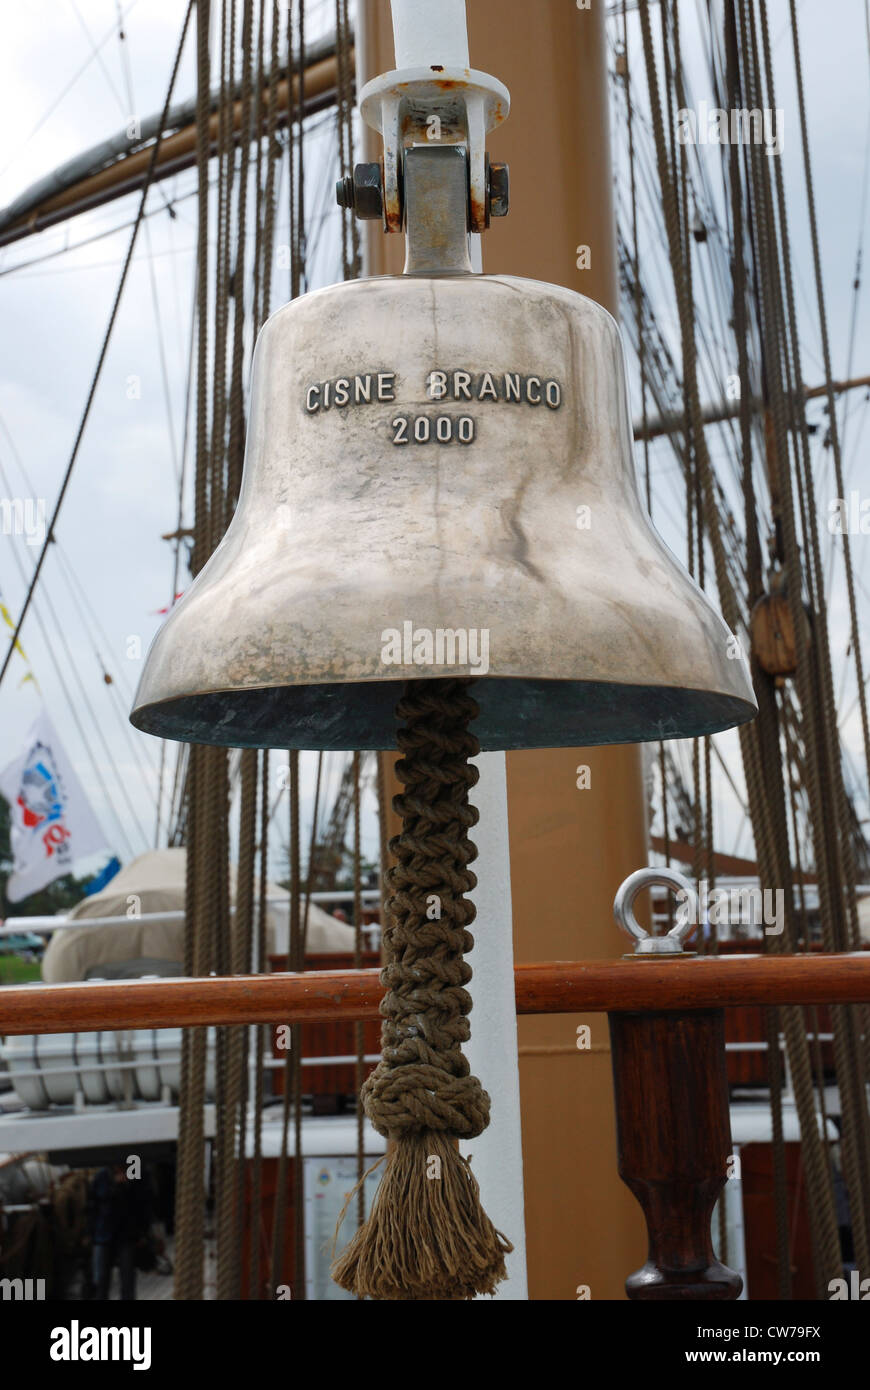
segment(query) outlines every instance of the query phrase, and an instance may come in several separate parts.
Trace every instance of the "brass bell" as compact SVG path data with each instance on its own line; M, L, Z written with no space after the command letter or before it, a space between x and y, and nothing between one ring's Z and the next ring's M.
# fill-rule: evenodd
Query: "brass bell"
M131 718L142 731L177 740L242 747L385 749L395 747L395 706L406 680L476 675L476 733L483 749L575 746L703 735L752 719L757 707L739 643L654 530L637 492L622 342L617 324L599 304L566 289L515 277L473 274L467 255L477 173L485 164L473 141L505 114L507 93L490 78L457 68L470 91L465 143L426 149L402 144L403 179L384 190L385 223L400 186L409 241L406 275L349 282L313 292L280 308L265 324L256 343L244 478L238 508L224 539L161 629L149 653ZM385 133L398 130L392 74L372 84L363 113ZM457 101L454 81L428 84L421 100L401 106L402 119L422 121L438 99Z
M383 277L329 287L286 305L266 322L256 346L250 423L240 503L225 538L154 639L137 695L132 721L142 730L171 739L228 745L350 749L394 746L394 707L404 679L478 675L476 732L483 748L556 747L702 735L748 720L756 709L746 666L727 627L655 532L637 496L621 340L614 319L595 302L567 290L510 276Z

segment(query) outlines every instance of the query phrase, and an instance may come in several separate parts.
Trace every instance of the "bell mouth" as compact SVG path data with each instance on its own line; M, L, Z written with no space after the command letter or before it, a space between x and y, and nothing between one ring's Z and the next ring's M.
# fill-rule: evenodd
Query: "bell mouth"
M481 710L471 727L483 751L591 746L699 737L750 721L758 713L754 702L733 694L676 687L486 676L475 681L471 691ZM406 682L395 680L249 688L192 694L139 706L130 716L133 725L147 734L176 741L236 748L273 748L336 751L391 751L397 749L395 709Z

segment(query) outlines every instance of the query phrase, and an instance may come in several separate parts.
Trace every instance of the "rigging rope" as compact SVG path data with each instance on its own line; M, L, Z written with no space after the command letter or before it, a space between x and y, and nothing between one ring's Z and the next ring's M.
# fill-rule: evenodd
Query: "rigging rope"
M183 1029L177 1158L175 1300L201 1300L203 1293L204 1199L203 1174L205 1074L207 1034L204 1028ZM197 0L197 95L196 112L197 164L200 194L198 202L196 458L195 487L196 501L192 569L197 573L207 558L208 497L207 478L208 447L207 424L208 211L207 191L209 148L208 135L210 62L208 49L210 0ZM185 907L185 972L191 975L203 974L208 954L207 884L203 882L198 853L202 838L208 827L206 749L194 746L190 751L186 783L187 805L187 861Z
M795 0L789 0L802 149L820 333L823 355L829 431L833 455L838 496L845 499L845 484L834 393L826 306L824 293L814 187L809 142L798 21ZM868 781L870 786L870 721L855 592L854 575L848 530L844 528L842 539L849 608L850 634L855 661L862 732Z
M254 1300L262 1299L264 1291L261 1274L262 1246L265 1233L262 1228L262 1133L264 1102L265 1064L265 1034L268 1030L266 1025L254 1025L255 1054L253 1108L253 1154L251 1163L249 1245L249 1271L248 1298ZM260 847L258 900L256 922L256 951L255 968L258 973L266 973L268 968L266 953L266 914L269 802L268 787L269 751L265 749L260 752Z
M305 1266L302 1136L302 1030L300 1024L292 1024L289 1036L290 1046L286 1053L283 1075L281 1137L271 1235L270 1268L271 1297L278 1285L290 1283L293 1300L306 1299ZM304 208L296 200L298 178L294 165L297 154L301 172L304 106L304 17L300 3L300 47L298 63L293 62L293 5L288 3L286 37L288 96L288 167L290 263L290 298L299 295L302 281L301 250L305 243L299 232L298 217L304 217ZM304 969L305 948L304 937L308 898L303 922L300 912L299 807L299 753L295 749L289 753L289 816L290 906L288 968L296 973ZM270 99L267 140L271 154L265 187L264 247L263 292L258 314L263 319L269 311L271 291L271 265L275 212L274 162L282 153L276 141ZM294 1123L294 1150L292 1188L294 1270L292 1282L283 1270L288 1205L289 1121L292 1104ZM277 65L280 39L278 6L273 3L271 41L272 87L277 92ZM293 102L294 70L296 74L297 104ZM252 1223L261 1219L252 1205ZM316 834L317 796L312 834ZM322 755L318 763L318 797Z
M210 544L213 551L225 530L227 485L226 429L228 396L227 351L230 300L232 289L231 242L234 159L231 114L231 104L235 83L235 0L231 0L228 14L226 2L222 4L220 26L220 78L216 154L218 166L217 245L215 277L215 342L213 365ZM233 1297L235 1244L234 1225L238 1067L236 1030L224 1026L216 1029L216 1130L214 1148L215 1229L217 1245L216 1290L218 1299ZM230 972L234 946L232 942L228 898L221 894L219 917L213 925L212 967L222 976ZM222 846L228 839L228 769L226 752L216 752L215 767L221 785L213 803L213 826Z
M796 530L788 441L787 395L794 401L789 344L784 327L778 256L767 230L775 231L769 164L750 151L750 164L756 176L758 209L757 234L765 271L761 287L772 370L768 374L772 402L782 535L788 579L788 595L797 644L797 680L807 758L808 785L820 899L823 939L828 950L847 949L855 933L854 866L833 705L833 691L823 592L817 592L813 621L816 639L809 650L800 638L803 612L800 560ZM866 1182L867 1114L862 1067L855 1036L852 1010L832 1010L835 1055L843 1118L842 1146L845 1176L849 1189L857 1256L862 1264L870 1260L865 1202ZM758 55L755 17L748 4L746 16L754 69L759 76L749 100L761 99L761 67ZM766 52L767 99L774 100L765 1L761 0L761 19ZM843 889L847 896L848 925L843 917Z
M286 1051L282 1082L282 1116L281 1143L277 1173L273 1228L270 1284L273 1290L290 1280L283 1277L282 1267L286 1234L288 1147L291 1102L297 1091L294 1081L294 1069L301 1052L300 1039L300 1024L281 1025L289 1031L289 1046L285 1043ZM299 750L289 750L288 755L289 788L289 885L290 903L287 969L294 972L298 970L299 938ZM301 1153L301 1144L296 1148L296 1153Z
M353 874L354 896L353 906L354 922L354 968L361 971L363 963L363 916L361 858L361 756L357 751L353 756L354 799L353 806ZM364 1108L358 1100L357 1107L357 1176L358 1194L357 1221L360 1228L365 1219L365 1196L364 1185L365 1163L364 1134ZM365 1028L359 1021L355 1026L356 1066L356 1092L359 1097L364 1082L365 1056Z
M269 313L275 221L275 165L282 152L275 136L277 101L279 44L280 40L278 7L272 0L270 17L268 91L265 64L266 40L266 0L261 0L258 23L255 114L256 154L254 179L256 194L254 213L255 232L253 306L255 332L259 331ZM274 1239L267 1240L263 1211L263 1132L266 1042L272 1029L260 1025L254 1028L253 1124L249 1220L249 1266L248 1299L258 1300L268 1295L267 1280L271 1272ZM269 794L269 750L263 749L260 754L261 781L259 887L256 942L256 971L268 973L266 922L268 843L270 817Z
M704 433L697 382L692 296L690 288L690 245L684 259L674 175L669 166L647 0L641 0L640 17L657 159L668 242L679 316L683 356L683 378L697 458L721 607L729 628L736 633L739 609L726 562L716 490ZM817 1263L816 1277L839 1275L839 1244L830 1178L816 1123L804 1024L794 1010L785 1010L784 1025L801 1120L811 1193L811 1215L818 1221L820 1234L817 1246L824 1256ZM769 796L770 775L782 775L779 760L765 773L761 765L772 751L761 737L758 724L763 721L763 685L759 689L760 716L756 724L741 727L740 739L762 883L790 884L786 835L786 855L783 861L781 835L773 833L779 819L777 798ZM677 101L685 107L681 73L677 71ZM793 903L788 902L790 887L786 896L786 929L789 934Z
M297 120L295 145L297 166L295 180L291 179L291 188L295 191L290 213L295 212L295 219L291 221L291 298L297 298L305 285L307 254L305 224L305 174L304 139L306 42L305 37L305 0L298 0ZM293 147L291 124L291 152Z

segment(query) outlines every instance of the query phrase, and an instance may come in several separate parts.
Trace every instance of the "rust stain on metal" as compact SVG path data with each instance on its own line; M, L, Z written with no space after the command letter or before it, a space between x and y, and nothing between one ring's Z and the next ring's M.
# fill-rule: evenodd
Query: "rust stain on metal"
M487 225L486 214L486 201L478 198L474 196L473 191L474 186L472 182L472 192L470 198L471 224L471 229L475 232L479 233L485 230Z

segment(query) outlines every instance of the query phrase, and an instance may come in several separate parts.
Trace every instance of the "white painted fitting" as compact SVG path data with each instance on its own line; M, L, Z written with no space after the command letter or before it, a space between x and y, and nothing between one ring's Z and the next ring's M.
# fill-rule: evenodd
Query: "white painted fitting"
M515 1249L506 1258L507 1280L497 1286L496 1299L519 1301L528 1300L525 1241L521 1116L513 951L513 939L505 753L488 751L474 759L481 777L471 797L481 816L472 834L479 852L474 867L479 881L471 896L477 909L476 923L471 929L476 943L470 960L475 974L468 987L474 1002L471 1018L471 1037L464 1049L471 1069L493 1100L491 1124L479 1137L459 1143L462 1156L474 1158L472 1167L479 1183L483 1207L493 1224L511 1240Z
M469 68L469 52L465 0L393 0L391 4L395 47L395 65L397 69L439 66Z

